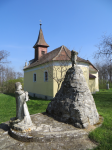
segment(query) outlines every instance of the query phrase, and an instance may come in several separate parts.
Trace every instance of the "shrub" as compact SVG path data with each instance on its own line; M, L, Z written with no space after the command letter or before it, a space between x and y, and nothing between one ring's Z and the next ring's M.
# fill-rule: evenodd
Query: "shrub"
M16 82L20 82L22 84L22 88L24 86L23 83L23 78L19 78L17 79L13 79L6 81L3 83L3 87L2 87L1 91L5 93L14 93L15 91L15 84Z

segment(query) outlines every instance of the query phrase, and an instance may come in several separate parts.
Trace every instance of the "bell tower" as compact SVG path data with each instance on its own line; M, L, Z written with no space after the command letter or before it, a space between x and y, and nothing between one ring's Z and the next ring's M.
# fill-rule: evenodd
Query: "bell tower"
M47 53L47 49L49 46L46 42L44 38L43 33L41 27L41 26L42 25L40 21L40 29L37 41L33 47L35 50L35 60L39 60L41 57L42 56Z

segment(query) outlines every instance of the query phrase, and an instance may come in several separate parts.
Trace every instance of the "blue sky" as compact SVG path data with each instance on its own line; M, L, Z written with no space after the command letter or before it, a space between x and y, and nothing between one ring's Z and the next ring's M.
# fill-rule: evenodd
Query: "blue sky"
M39 20L42 20L42 28L45 40L50 46L47 51L49 52L62 45L64 45L71 50L81 51L80 52L79 56L85 59L89 59L93 64L95 61L92 55L98 49L95 47L100 41L103 34L110 35L112 30L112 0L0 0L0 50L6 50L11 53L7 60L11 61L10 66L14 68L16 72L17 71L21 71L24 65L26 60L30 60L34 58L34 51L33 47L38 37L39 29L40 28L39 24Z

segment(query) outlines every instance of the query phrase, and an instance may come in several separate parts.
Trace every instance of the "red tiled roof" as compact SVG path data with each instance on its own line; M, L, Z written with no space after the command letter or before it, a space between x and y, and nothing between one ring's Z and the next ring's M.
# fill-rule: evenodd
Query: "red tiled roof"
M71 58L71 52L68 48L64 46L60 46L60 47L55 49L52 51L48 53L47 53L40 58L39 60L35 61L27 67L23 69L25 70L30 68L35 67L39 65L43 64L50 61L54 61L65 60L70 60ZM77 57L77 61L80 62L90 63L88 62L90 61L80 58L81 57Z

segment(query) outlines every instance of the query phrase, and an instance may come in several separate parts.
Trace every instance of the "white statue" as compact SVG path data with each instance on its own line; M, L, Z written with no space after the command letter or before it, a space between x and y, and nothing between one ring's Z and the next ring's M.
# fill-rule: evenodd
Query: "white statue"
M10 127L14 129L20 130L24 130L32 126L33 125L31 120L30 116L26 102L27 101L29 100L28 92L26 92L22 90L22 86L20 82L16 82L15 85L15 89L16 89L15 93L16 99L16 116L15 118L11 118L10 123Z
M29 113L26 102L27 101L29 100L28 93L29 92L25 92L22 90L22 86L20 82L16 82L15 84L16 92L15 90L16 102L16 119L19 121L23 121L20 123L30 124L28 125L32 124L32 123Z

